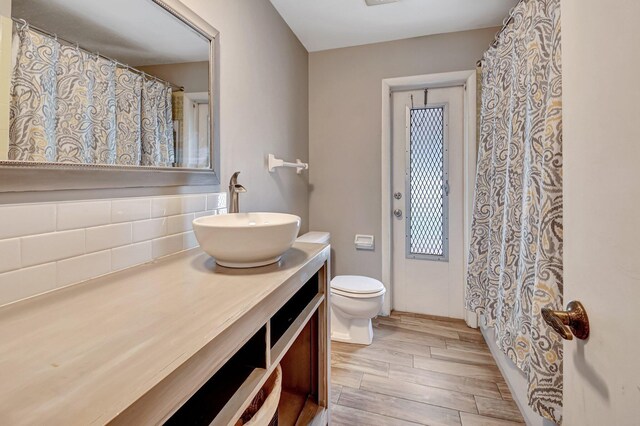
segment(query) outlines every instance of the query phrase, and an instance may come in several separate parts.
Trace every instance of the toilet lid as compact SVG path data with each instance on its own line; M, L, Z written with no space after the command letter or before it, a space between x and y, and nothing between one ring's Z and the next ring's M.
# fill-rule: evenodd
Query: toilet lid
M378 280L368 277L351 275L335 276L331 281L331 288L342 291L343 292L355 294L370 294L377 293L385 289L384 288L383 284Z

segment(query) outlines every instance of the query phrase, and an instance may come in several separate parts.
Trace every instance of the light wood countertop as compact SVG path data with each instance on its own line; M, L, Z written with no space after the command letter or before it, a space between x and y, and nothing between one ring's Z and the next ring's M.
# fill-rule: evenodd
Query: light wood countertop
M198 248L28 300L0 308L0 424L102 424L110 422L177 370L204 348L226 347L218 342L228 338L234 326L252 314L252 318L267 318L270 312L279 308L277 299L284 303L298 285L304 284L328 259L330 247L318 244L297 243L284 256L279 264L260 268L237 270L216 266L213 260ZM245 340L251 336L236 336Z

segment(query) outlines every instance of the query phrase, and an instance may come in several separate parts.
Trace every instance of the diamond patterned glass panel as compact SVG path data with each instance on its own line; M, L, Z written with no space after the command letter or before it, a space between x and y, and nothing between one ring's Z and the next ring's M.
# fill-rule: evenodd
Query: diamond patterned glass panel
M445 179L445 114L444 107L437 107L415 108L410 110L409 193L409 219L408 230L409 238L408 247L410 255L446 256L445 231L445 194L444 189Z

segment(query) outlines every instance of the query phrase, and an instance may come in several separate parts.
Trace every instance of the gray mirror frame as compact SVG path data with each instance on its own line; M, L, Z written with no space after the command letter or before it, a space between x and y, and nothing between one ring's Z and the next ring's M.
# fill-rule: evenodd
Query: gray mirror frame
M165 187L207 185L216 185L220 183L218 172L220 168L219 95L219 61L217 55L219 48L219 32L213 27L179 0L150 0L172 14L211 41L210 55L209 84L211 126L210 169L177 168L173 169L142 166L120 166L77 164L38 163L32 162L0 161L0 193L16 192L61 190L138 188L143 187Z

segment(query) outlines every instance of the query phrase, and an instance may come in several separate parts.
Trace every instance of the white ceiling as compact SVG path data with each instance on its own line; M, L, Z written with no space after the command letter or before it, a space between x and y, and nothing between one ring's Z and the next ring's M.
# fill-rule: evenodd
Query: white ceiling
M367 6L364 0L271 0L272 3L309 52L443 33L499 26L518 0L400 0L395 3L372 6Z
M150 0L12 0L12 16L24 19L36 27L55 33L61 38L78 43L82 47L93 52L98 52L132 66L207 61L209 54L209 42L185 24Z

